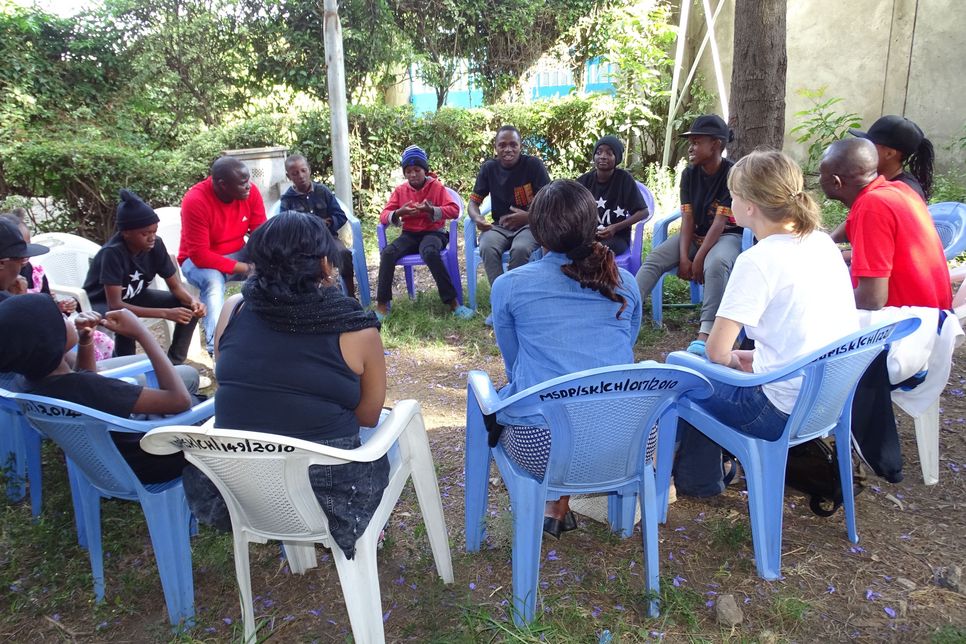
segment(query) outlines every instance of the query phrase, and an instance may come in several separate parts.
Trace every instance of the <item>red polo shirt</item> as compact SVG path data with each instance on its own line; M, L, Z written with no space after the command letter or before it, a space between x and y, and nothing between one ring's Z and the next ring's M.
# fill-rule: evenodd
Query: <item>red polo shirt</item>
M852 246L851 274L854 288L860 277L889 278L887 306L913 306L951 308L952 296L949 274L941 241L924 202L913 190L903 183L887 181L880 175L861 191L850 209L846 222L846 234Z

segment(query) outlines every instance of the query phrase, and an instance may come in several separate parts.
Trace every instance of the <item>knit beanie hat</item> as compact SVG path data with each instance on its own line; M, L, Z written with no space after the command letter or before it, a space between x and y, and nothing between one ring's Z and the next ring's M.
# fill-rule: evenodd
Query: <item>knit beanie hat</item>
M427 172L429 172L428 157L424 150L414 144L404 149L401 160L401 165L403 169L414 165L422 167Z
M119 231L134 230L146 227L159 222L159 218L153 209L149 206L136 194L123 188L120 193L120 202L117 207L116 226Z
M0 302L0 326L4 331L0 336L0 372L13 372L23 375L32 380L38 380L48 375L58 367L64 356L66 340L66 330L63 316L54 300L47 294L36 293L8 297Z
M607 135L600 138L597 142L594 148L595 155L601 145L606 145L610 147L615 156L615 166L620 165L622 161L624 150L624 144L616 137L611 135Z

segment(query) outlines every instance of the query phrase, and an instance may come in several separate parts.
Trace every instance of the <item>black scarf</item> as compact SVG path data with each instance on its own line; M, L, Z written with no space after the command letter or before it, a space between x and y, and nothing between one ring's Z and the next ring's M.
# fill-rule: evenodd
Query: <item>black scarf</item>
M336 287L323 288L315 292L292 295L269 294L252 280L247 280L242 290L245 304L274 330L287 333L311 335L352 332L370 328L380 329L380 324L373 312L366 312L356 300L346 296Z

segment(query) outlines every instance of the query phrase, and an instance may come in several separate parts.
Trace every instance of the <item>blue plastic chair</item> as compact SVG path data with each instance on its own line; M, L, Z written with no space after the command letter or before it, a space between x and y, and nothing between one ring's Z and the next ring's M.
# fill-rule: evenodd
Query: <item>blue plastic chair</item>
M452 188L445 188L459 208L458 216L449 222L449 240L446 248L442 250L440 254L457 294L457 300L459 304L463 305L463 293L462 280L459 269L458 252L458 221L464 210L464 203L461 197ZM415 287L412 267L425 264L420 255L418 253L403 256L395 263L404 267L408 294L411 299L415 299ZM377 233L378 247L380 252L387 246L386 231L386 226L380 223L377 227Z
M545 502L566 495L585 493L610 493L608 514L611 527L625 538L632 536L638 496L642 506L642 531L649 615L657 616L657 595L659 590L657 528L653 460L656 421L684 394L704 398L712 392L709 381L692 370L650 362L592 369L542 382L505 400L500 400L486 372L472 371L468 377L466 436L465 515L466 551L477 552L483 539L491 452L511 497L513 524L512 576L514 622L519 625L533 620L535 613ZM545 478L539 481L513 461L500 445L490 450L483 415L499 412L502 421L512 424L514 418L542 415L553 434Z
M164 484L142 485L121 456L110 437L111 432L142 434L156 427L171 424L193 424L212 417L215 401L211 399L179 415L153 421L137 421L115 417L77 404L29 394L0 392L17 403L32 426L61 447L67 457L75 511L83 514L83 530L79 532L79 539L86 540L91 562L96 600L100 603L104 597L103 553L101 543L100 498L115 498L139 501L144 512L155 553L170 620L173 625L191 624L194 614L194 598L189 537L191 517L180 478Z
M927 206L943 245L946 259L950 261L966 250L966 204L955 202L941 202Z
M652 319L655 325L660 326L663 321L663 289L664 279L677 273L676 269L672 269L664 274L652 290L651 295ZM676 209L669 215L655 222L652 237L652 249L667 240L670 224L682 218L680 209ZM693 280L689 282L690 288L690 304L680 305L667 305L670 306L697 306L703 301L703 286ZM742 242L742 251L746 250L754 244L754 237L752 231L746 228L743 233Z
M699 402L683 399L677 404L677 414L737 458L743 467L748 489L748 499L757 572L764 579L772 580L780 578L782 520L785 472L789 447L832 433L836 443L848 535L852 543L858 542L855 519L851 456L851 403L858 380L887 342L898 340L915 330L921 324L917 317L898 322L871 327L849 335L775 372L757 374L747 373L712 363L705 358L685 352L674 352L667 357L668 363L689 367L707 376L711 382L750 387L802 377L802 384L796 404L780 437L773 441L767 441L741 433L719 422L704 411ZM677 430L677 419L673 413L661 418L658 445L657 468L660 522L666 521L668 496Z
M371 295L369 282L368 269L366 265L361 222L343 202L337 198L338 203L347 217L352 235L352 253L353 265L360 303L366 308L371 304ZM268 218L274 217L280 210L280 199L272 205L267 214Z
M464 252L467 280L467 306L475 311L477 307L477 274L482 261L478 246L478 241L475 222L467 214L462 218L464 229ZM629 249L614 259L619 266L626 269L634 276L641 266L644 232L644 225L654 217L655 205L653 194L640 182L636 182L648 208L648 216L636 224L633 231L631 245ZM491 212L490 196L486 196L480 207L481 214L485 217ZM505 251L502 256L505 270L509 260L509 252Z
M40 514L42 502L42 477L41 468L40 435L28 425L17 403L0 396L0 467L7 470L7 486L6 491L8 499L17 503L26 496L28 480L32 516L36 518ZM16 374L2 373L0 377L0 391L12 390Z

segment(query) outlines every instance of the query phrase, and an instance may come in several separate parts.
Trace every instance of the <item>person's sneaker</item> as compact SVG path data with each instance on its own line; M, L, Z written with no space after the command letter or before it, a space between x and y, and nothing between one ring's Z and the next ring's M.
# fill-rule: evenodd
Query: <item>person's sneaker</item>
M455 308L452 313L456 318L466 320L472 318L474 315L474 311L468 307L460 305Z
M492 314L486 317L484 323L487 326L492 327L493 325Z
M388 317L388 313L386 314L380 313L377 309L373 309L373 311L375 315L380 323L384 321Z

